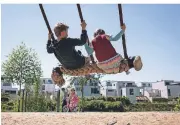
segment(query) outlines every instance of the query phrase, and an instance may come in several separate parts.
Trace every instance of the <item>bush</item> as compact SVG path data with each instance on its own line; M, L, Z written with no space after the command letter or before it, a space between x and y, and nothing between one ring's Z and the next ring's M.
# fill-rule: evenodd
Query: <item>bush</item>
M51 100L46 99L44 95L40 95L37 97L33 97L35 96L29 97L29 98L27 102L26 107L28 112L45 112L54 110L55 112L56 106L56 102L52 102Z
M180 96L179 99L178 98L177 103L174 109L176 111L180 111Z
M115 102L116 100L116 98L112 97L107 97L106 100L107 101Z
M168 99L166 98L153 98L152 102L153 100L154 104L156 102L157 103L168 102Z
M160 103L139 103L131 105L128 107L126 107L126 110L129 111L172 111L175 105L174 104Z
M99 100L92 100L90 101L86 101L83 107L84 107L84 111L96 111L100 112L101 111L110 112L111 111L116 112L120 111L120 102L116 101L116 102L105 101Z
M9 94L5 93L1 93L1 102L7 102L11 99L10 98Z
M3 104L2 102L1 107L1 111L3 112L7 111L7 106L8 108L7 104Z
M116 101L121 101L123 105L126 105L127 106L131 104L130 100L126 97L124 96L122 97L118 97L117 96Z
M97 97L85 98L85 102L86 101L98 100L107 101L113 102L118 101L120 101L124 104L122 105L130 105L131 104L130 100L126 97L106 97L100 96L102 97ZM80 99L81 99L81 98L80 97Z
M84 106L83 104L84 110L85 111L96 111L101 112L99 111L108 112L116 112L125 111L123 110L128 111L171 111L173 110L175 106L174 104L160 103L135 103L137 104L124 105L123 108L120 101L111 102L109 101L96 100L92 100L90 101L85 101Z

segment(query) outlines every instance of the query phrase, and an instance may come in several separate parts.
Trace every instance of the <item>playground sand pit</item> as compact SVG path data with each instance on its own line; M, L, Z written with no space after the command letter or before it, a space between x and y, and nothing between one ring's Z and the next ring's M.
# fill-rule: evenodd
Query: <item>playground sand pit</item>
M180 111L179 113L169 112L137 112L117 113L101 113L99 112L95 113L91 113L88 112L84 113L2 113L1 120L2 125L180 125Z

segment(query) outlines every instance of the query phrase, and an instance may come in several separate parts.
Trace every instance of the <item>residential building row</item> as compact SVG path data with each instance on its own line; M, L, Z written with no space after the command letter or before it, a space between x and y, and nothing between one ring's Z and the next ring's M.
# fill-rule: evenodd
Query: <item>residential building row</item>
M96 96L114 97L125 96L129 98L132 103L136 103L139 100L147 100L152 101L153 98L171 98L180 97L180 81L168 80L163 80L155 82L142 82L136 83L133 81L101 81L101 82L94 80L88 80L86 84L83 87L84 96L87 97L98 97ZM40 88L41 92L47 93L51 95L56 96L57 94L58 87L54 85L51 79L52 78L41 78L41 86ZM13 96L17 95L18 91L18 87L16 85L16 88L13 84L7 83L3 83L2 81L1 88L1 92L5 92L8 93ZM79 81L75 79L72 83L71 87L75 88L76 92L78 96L81 96L81 86Z

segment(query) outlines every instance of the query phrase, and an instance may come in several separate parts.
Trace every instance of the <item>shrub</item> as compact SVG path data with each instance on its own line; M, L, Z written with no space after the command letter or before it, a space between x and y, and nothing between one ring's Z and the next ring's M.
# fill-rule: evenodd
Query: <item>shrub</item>
M128 111L172 111L175 105L174 104L160 103L136 103L138 104L134 104L128 107Z
M116 101L116 102L105 101L99 100L92 100L90 101L86 101L83 107L84 107L84 111L99 111L97 112L103 111L107 112L111 111L115 112L120 111L120 102Z
M112 97L107 97L106 100L107 101L115 102L116 100L116 98Z
M10 98L9 94L5 93L1 93L1 102L7 102L11 99Z
M44 95L40 95L37 97L33 97L35 96L29 97L29 98L27 102L26 107L28 112L46 112L50 110L55 108L54 105L55 104L51 102L47 99L46 99Z
M120 101L114 101L114 102L98 100L93 100L91 101L86 101L83 106L84 107L84 111L96 111L101 112L99 111L108 112L116 112L125 111L123 110L128 111L171 111L173 110L175 106L174 104L160 103L139 103L127 105L122 106Z
M168 99L166 98L153 98L152 102L153 100L154 104L156 102L157 103L168 102Z
M177 103L174 109L176 111L180 111L180 96L179 99L178 98Z

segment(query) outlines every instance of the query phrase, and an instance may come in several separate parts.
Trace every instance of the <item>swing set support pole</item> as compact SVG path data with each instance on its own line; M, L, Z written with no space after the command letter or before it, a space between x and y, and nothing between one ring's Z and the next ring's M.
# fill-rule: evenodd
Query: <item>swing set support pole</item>
M40 9L45 22L49 32L50 33L52 34L52 40L54 43L55 39L51 29L46 15L42 4L39 4Z
M128 61L128 57L126 45L125 34L125 32L122 36L122 42L124 54L124 58ZM121 4L118 4L119 15L120 21L120 26L123 26L124 25L123 18L122 8ZM130 72L128 71L126 72L127 76Z
M127 59L128 59L128 57L126 45L125 34L123 34L122 37L122 41L124 53L124 58ZM121 4L118 4L119 14L120 22L120 26L123 26L124 22L123 21L123 17L122 8Z
M80 4L77 4L77 7L79 15L81 22L83 22L84 21L81 9ZM93 55L90 55L91 60L94 65L95 63ZM90 45L89 38L88 39L88 45Z

